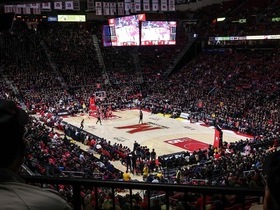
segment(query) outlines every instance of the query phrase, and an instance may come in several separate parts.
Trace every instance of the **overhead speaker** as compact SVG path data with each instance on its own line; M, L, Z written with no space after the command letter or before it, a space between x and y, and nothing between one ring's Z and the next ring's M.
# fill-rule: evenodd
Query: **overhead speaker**
M0 14L0 32L5 31L9 31L12 27L14 19L15 14L13 13L2 13L4 14Z

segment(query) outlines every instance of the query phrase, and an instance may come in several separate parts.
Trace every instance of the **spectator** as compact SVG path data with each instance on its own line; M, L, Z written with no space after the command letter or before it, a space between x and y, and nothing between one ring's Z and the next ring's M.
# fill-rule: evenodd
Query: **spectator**
M123 180L126 181L130 181L131 179L131 177L128 171L127 170L124 174L123 172Z
M28 123L28 115L13 102L5 100L0 100L0 127L2 136L8 137L8 139L3 139L1 146L0 157L0 174L1 209L71 209L68 203L61 197L53 191L25 184L23 180L17 175L23 159L25 150L25 139L24 137L26 133L25 127Z
M266 166L265 166L267 177L266 181L267 181L265 189L264 203L263 208L264 206L264 210L276 210L280 209L280 196L279 192L280 184L280 151L279 151L272 153L267 159Z
M152 151L150 155L151 155L151 161L155 161L156 159L156 153L154 149L152 149Z
M182 176L181 170L179 167L176 172L176 175L175 180L177 184L180 184L181 182L181 174Z
M147 164L145 164L142 172L143 174L143 179L145 182L147 178L149 173L149 169Z

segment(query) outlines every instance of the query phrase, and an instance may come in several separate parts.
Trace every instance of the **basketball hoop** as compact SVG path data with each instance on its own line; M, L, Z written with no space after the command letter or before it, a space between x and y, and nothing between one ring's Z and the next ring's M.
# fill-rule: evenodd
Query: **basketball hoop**
M104 91L98 91L94 93L95 99L100 101L104 101L104 100L106 97L106 92Z

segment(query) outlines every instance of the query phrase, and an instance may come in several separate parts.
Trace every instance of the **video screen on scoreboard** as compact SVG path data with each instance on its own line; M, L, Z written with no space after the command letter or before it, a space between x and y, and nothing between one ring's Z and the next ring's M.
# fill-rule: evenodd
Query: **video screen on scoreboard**
M108 20L109 22L111 37L112 46L139 46L140 44L140 21L145 21L146 19L146 15L144 14L139 14L137 15L133 15L115 18L112 18Z
M105 47L112 46L111 38L110 27L109 25L103 25L102 34L102 39L104 48Z
M145 22L141 22L141 44L142 46L147 45L176 45L176 28L177 24L176 21L143 21Z

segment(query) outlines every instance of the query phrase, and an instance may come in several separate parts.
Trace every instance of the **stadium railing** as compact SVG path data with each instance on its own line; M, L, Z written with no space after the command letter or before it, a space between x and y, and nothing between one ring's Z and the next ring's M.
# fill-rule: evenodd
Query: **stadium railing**
M161 192L161 196L164 195L165 199L166 209L171 210L171 200L174 192L183 194L186 193L200 193L203 197L203 205L206 210L206 195L220 195L224 198L227 195L237 195L241 198L242 202L240 204L241 209L246 209L246 197L254 196L264 196L264 189L260 188L223 187L205 186L192 186L181 184L174 184L152 183L138 182L130 181L132 182L116 181L105 181L97 180L66 178L49 177L37 176L23 176L26 182L30 184L36 184L42 186L45 184L62 185L67 185L72 186L73 190L72 203L74 210L81 210L82 208L81 190L81 186L85 187L93 187L95 191L95 195L98 195L98 189L103 188L109 189L112 195L113 209L116 207L115 198L117 195L117 189L126 189L128 193L130 200L130 209L132 209L133 201L132 194L133 196L133 190L140 190L145 191L147 198L147 209L152 209L152 205L153 191ZM98 198L99 197L95 196L95 204L98 205ZM224 204L222 202L222 207ZM222 199L222 201L226 199Z

